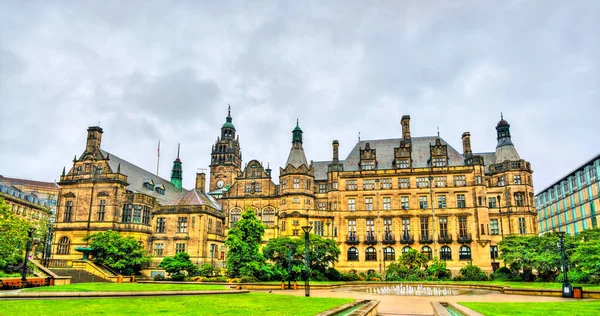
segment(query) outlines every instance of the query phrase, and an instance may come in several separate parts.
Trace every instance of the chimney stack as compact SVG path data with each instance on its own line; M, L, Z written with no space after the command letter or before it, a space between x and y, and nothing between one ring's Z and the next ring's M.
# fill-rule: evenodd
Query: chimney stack
M92 126L88 128L87 132L88 132L86 144L86 152L89 153L94 153L98 151L100 147L101 143L101 139L103 132L102 128L98 126Z
M333 150L333 162L339 162L339 156L338 154L339 144L338 140L333 140L332 144Z
M410 142L411 141L410 126L410 116L408 115L404 115L401 120L402 132L402 137L406 142Z
M462 134L462 138L463 152L465 155L471 155L472 153L470 139L470 132L465 132Z
M200 173L196 173L196 178L195 189L198 190L203 193L205 192L205 186L206 176L204 172L198 172Z

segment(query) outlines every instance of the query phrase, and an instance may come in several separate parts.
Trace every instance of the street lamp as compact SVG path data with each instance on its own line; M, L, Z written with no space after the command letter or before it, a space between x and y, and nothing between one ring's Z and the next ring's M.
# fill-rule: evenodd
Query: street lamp
M562 296L569 298L573 297L572 289L572 285L570 283L568 279L568 266L566 262L566 256L564 246L564 241L565 231L557 231L556 233L559 238L559 244L561 255L562 271L564 276L562 288Z
M310 286L309 284L310 266L309 249L310 245L309 234L312 228L313 227L308 225L306 226L302 226L302 230L304 231L305 243L305 274L304 272L305 280L305 296L308 297L310 296Z
M504 236L503 231L503 222L502 218L501 201L501 196L499 195L497 195L498 205L499 210L500 224L501 235L502 241Z
M26 252L25 257L23 263L22 277L21 281L26 282L27 280L26 278L27 274L27 266L29 254L31 250L32 246L33 238L33 233L35 232L35 228L31 227L28 232L28 238L26 246Z

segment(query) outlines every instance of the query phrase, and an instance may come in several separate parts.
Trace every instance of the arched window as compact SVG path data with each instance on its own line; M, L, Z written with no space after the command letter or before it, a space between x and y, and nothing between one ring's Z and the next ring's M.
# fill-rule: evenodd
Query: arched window
M430 247L428 246L423 246L421 249L421 253L425 255L428 259L429 260L433 259L432 258L432 251Z
M411 250L412 248L410 246L406 246L402 248L402 253L405 253Z
M442 246L440 250L440 258L443 260L452 260L451 248L447 246Z
M69 254L70 250L70 241L68 237L64 236L60 238L57 251L57 254Z
M377 256L376 249L372 247L370 247L366 249L365 254L365 260L368 261L375 261L377 260Z
M240 219L241 213L241 209L237 208L236 209L232 209L230 212L230 228L234 227L235 223Z
M357 249L358 248L352 247L348 249L347 253L348 261L358 261L359 259L359 254Z
M470 247L464 245L460 247L459 252L459 259L462 260L471 260L471 251Z
M394 261L395 259L395 251L393 247L388 247L384 248L384 260L387 261Z
M263 211L263 223L268 227L273 227L275 222L275 212L272 208L268 208Z

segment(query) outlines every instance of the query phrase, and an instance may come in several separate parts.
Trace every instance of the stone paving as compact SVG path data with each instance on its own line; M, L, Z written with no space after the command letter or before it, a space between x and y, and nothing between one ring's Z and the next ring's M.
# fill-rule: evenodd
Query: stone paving
M567 299L559 297L516 295L503 294L497 291L475 291L467 295L445 296L408 296L380 295L354 291L349 288L340 288L336 289L317 289L311 290L310 295L317 297L355 298L356 299L372 299L380 301L378 308L379 315L433 315L433 309L430 303L432 301L461 302L546 302L571 301L574 299ZM273 290L272 294L282 294L302 296L305 295L304 290Z

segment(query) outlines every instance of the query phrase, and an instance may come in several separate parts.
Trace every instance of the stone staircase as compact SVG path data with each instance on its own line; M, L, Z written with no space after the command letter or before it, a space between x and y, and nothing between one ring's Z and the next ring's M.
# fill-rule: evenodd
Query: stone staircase
M51 271L56 274L60 276L71 276L71 284L81 283L100 282L111 282L107 280L96 275L90 273L83 270L76 269L56 268L52 268Z

